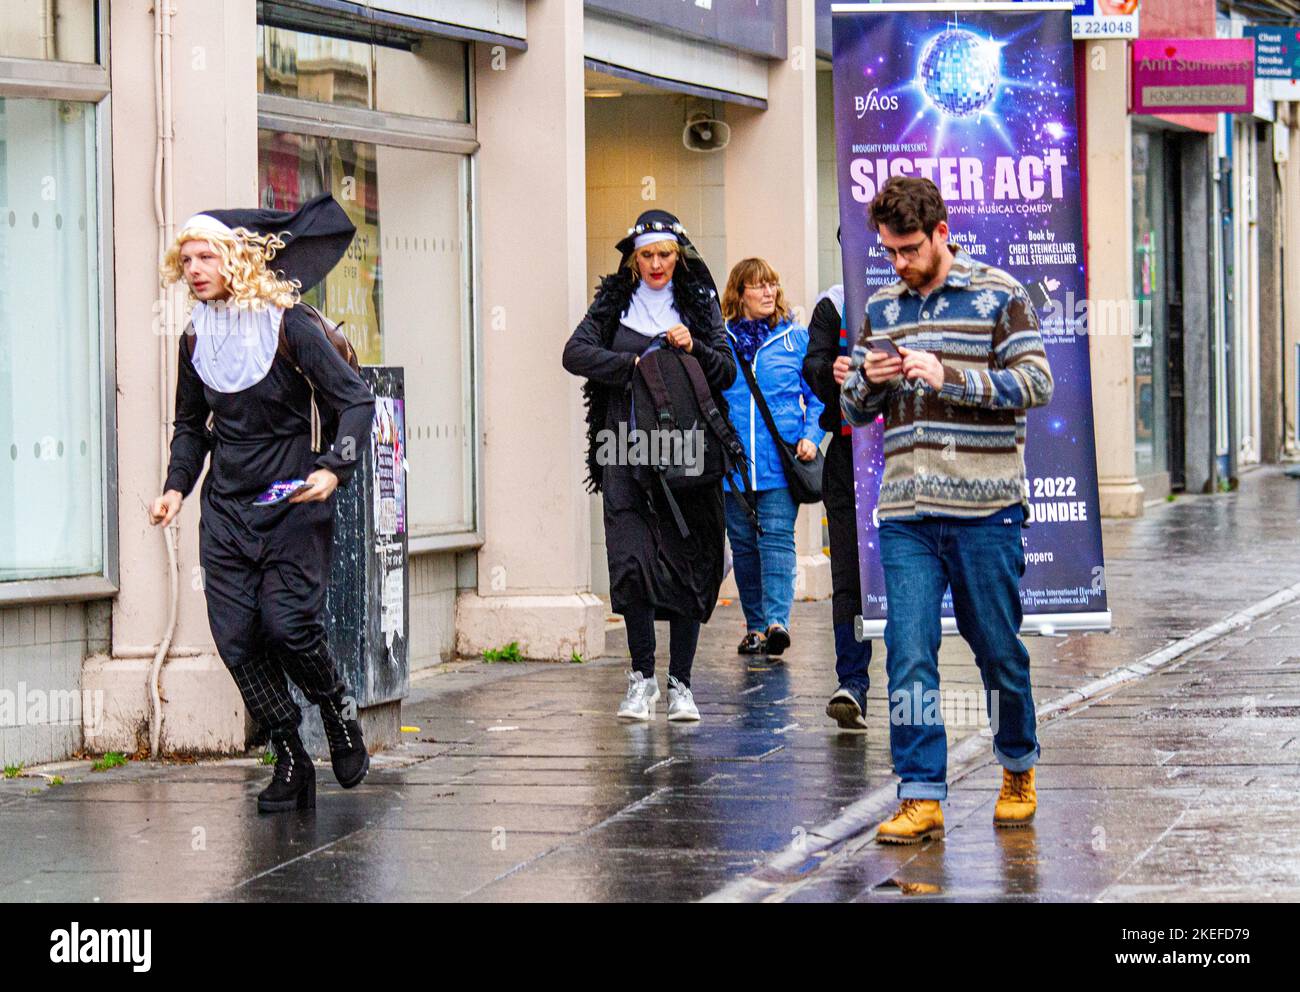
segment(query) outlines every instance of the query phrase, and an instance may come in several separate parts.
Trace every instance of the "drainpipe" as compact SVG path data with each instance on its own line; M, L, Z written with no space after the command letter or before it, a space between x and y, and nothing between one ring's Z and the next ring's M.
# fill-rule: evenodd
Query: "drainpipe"
M174 235L173 149L171 44L173 9L169 0L154 0L154 58L156 141L154 180L155 217L158 227L158 262L162 261ZM168 602L166 626L154 656L149 678L150 710L150 756L159 757L162 718L162 703L159 684L161 668L168 654L176 627L179 593L179 565L177 553L178 522L174 521L163 529L168 563ZM169 459L169 429L173 416L169 399L172 345L177 327L175 294L160 283L155 315L159 348L159 442L160 472L164 477ZM161 493L165 478L158 487Z
M56 10L57 0L43 0L42 8L41 33L41 40L44 59L54 61L57 57L56 20L58 15Z

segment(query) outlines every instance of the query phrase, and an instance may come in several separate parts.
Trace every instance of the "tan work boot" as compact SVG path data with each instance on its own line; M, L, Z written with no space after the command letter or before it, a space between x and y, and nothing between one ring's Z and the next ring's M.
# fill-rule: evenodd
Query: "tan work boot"
M1031 768L1026 771L1017 773L1004 769L1002 788L997 801L994 814L994 826L1011 828L1027 826L1033 821L1037 806L1035 778L1035 769Z
M944 835L944 821L940 802L935 800L904 799L893 817L879 826L876 838L878 842L896 844L912 844L931 839L941 839Z

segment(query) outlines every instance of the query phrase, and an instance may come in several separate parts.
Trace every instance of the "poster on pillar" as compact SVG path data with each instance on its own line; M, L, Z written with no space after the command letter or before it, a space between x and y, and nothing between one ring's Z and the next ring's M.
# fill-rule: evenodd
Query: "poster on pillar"
M1092 417L1080 171L1070 17L1073 4L1065 3L921 3L837 4L832 7L834 96L846 310L855 337L872 294L898 278L866 216L880 184L891 175L921 175L937 183L947 205L951 240L977 262L1003 269L1025 286L1035 306L1055 382L1051 404L1027 411L1026 494L1031 524L1022 531L1027 569L1021 583L1025 633L1109 628ZM854 430L854 460L863 603L860 636L882 635L888 606L879 557L876 507L883 470L883 421ZM944 598L944 631L955 632L950 591Z

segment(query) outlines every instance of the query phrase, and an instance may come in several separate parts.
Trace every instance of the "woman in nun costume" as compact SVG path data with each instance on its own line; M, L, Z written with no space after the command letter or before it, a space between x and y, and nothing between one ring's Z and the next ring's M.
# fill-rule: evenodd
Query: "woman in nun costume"
M149 515L156 526L171 523L212 455L201 493L200 554L211 633L251 715L269 731L277 759L270 785L257 798L262 813L315 807L315 770L297 732L302 714L290 695L286 675L320 711L337 780L346 789L362 781L370 764L360 728L326 640L324 610L331 558L335 487L348 481L369 438L374 409L374 395L333 345L299 294L320 282L346 252L356 229L330 195L322 194L292 213L268 210L210 210L186 220L161 268L165 284L185 280L194 302L191 324L180 343L174 431L167 480ZM275 484L306 480L291 497L274 503L254 502ZM319 422L328 412L338 424L331 446L318 439Z
M617 248L623 258L617 272L602 279L591 307L566 344L562 363L568 372L585 377L588 438L588 489L602 494L612 608L625 618L632 664L626 696L616 714L622 719L651 720L660 694L655 678L655 619L670 622L669 721L700 719L691 691L691 672L701 623L710 619L722 582L725 526L721 483L675 493L690 534L683 539L660 489L641 487L628 464L598 464L599 433L630 421L631 383L639 357L658 338L696 358L724 420L728 409L722 394L738 373L728 344L712 277L676 216L653 209L641 215Z

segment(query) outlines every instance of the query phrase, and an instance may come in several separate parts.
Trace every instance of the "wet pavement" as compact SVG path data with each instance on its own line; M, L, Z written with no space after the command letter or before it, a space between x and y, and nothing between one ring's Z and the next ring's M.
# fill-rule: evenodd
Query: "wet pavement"
M996 830L990 822L1001 775L998 765L985 759L955 782L945 805L946 839L917 848L885 847L863 834L828 856L807 880L777 889L774 898L795 902L909 900L1298 901L1300 893L1300 606L1293 604L1143 680L1047 723L1040 734L1043 756L1038 768L1039 809L1034 825L1020 830Z
M402 721L419 728L402 747L377 757L365 785L344 793L320 765L317 811L258 817L253 799L270 772L249 759L178 766L143 763L95 774L83 764L37 770L66 780L55 786L38 775L0 783L0 901L113 900L688 900L739 891L792 901L902 900L1295 899L1300 896L1300 602L1291 603L1147 676L1079 706L1057 711L1043 725L1038 822L1022 832L995 831L989 822L999 774L981 740L965 745L973 760L954 769L945 841L913 849L878 848L864 832L818 850L818 828L872 796L891 795L882 650L877 646L867 732L841 733L822 714L835 685L829 602L797 604L792 624L795 643L780 663L735 655L743 625L737 605L721 606L705 629L693 682L703 719L699 725L666 724L623 725L612 716L625 684L621 633L610 637L611 657L579 665L455 663L416 678ZM1039 707L1300 581L1300 482L1263 469L1244 478L1241 492L1156 505L1139 521L1105 523L1112 632L1028 639ZM964 642L949 639L941 660L945 693L978 699L978 676ZM947 727L952 748L980 733L984 722L970 711ZM814 850L791 870L771 868L791 851Z

